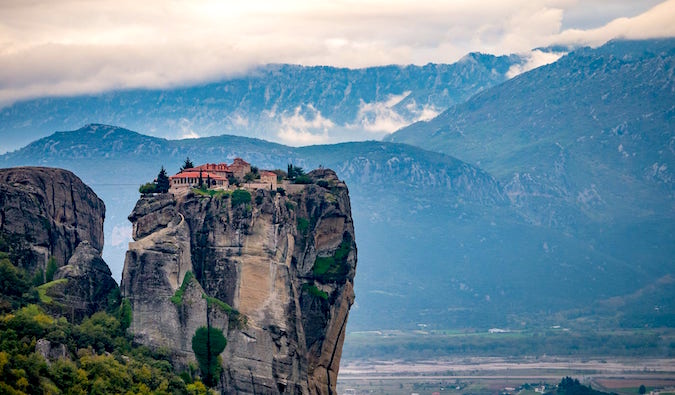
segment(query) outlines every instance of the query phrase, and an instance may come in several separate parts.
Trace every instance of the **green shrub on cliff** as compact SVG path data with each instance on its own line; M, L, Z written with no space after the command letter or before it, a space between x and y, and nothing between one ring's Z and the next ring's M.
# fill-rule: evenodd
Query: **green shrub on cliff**
M170 298L171 302L178 306L182 304L183 298L184 293L187 287L194 276L192 271L186 272L182 283L180 287L175 291L174 295Z
M56 263L56 259L54 257L50 257L47 265L45 274L46 280L46 282L49 282L53 280L58 267Z
M300 217L298 217L297 220L297 229L300 234L305 235L309 229L310 224L308 219Z
M347 235L346 235L339 247L332 256L322 257L317 257L312 270L315 278L320 281L325 282L339 281L342 280L349 270L347 263L348 256L351 250L351 238Z
M150 182L145 184L144 184L139 187L139 192L142 194L149 194L156 193L157 191L157 187L155 183Z
M130 327L132 320L132 310L130 301L126 298L124 298L121 303L118 312L118 316L120 323L121 329L125 332Z
M312 284L303 284L302 289L306 291L309 294L315 297L317 297L324 300L327 300L329 296L327 292L320 290L316 285Z
M248 320L246 316L242 314L237 310L233 308L228 304L220 299L202 294L202 298L206 299L208 306L216 306L228 315L228 322L230 326L238 329L242 329L246 327Z
M234 191L233 191L231 195L232 207L242 204L250 204L252 198L251 193L244 189L238 189Z
M219 354L226 348L227 341L221 330L211 327L199 327L192 339L192 348L199 365L203 381L208 386L213 387L217 382L221 369L221 360Z

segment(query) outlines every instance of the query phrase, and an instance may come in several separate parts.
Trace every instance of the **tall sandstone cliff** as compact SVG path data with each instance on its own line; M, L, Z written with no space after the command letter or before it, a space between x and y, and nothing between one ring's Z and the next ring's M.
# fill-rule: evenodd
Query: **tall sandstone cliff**
M65 315L76 321L106 307L111 293L117 290L117 285L111 275L110 270L101 257L103 245L103 225L105 214L105 206L102 200L72 172L63 169L40 167L14 167L0 170L0 237L4 244L2 248L15 255L18 263L32 275L42 274L44 282L52 279L46 278L48 262L52 261L57 270L53 277L57 280L45 291L56 301L47 305L56 313Z
M24 235L31 240L31 250L45 260L52 256L56 260L59 267L66 264L80 242L86 240L100 252L103 247L103 223L105 215L105 206L102 200L72 172L63 169L40 167L18 167L14 168L0 169L0 233Z
M318 169L309 173L312 184L289 186L285 194L267 190L251 190L251 201L242 203L234 196L206 196L190 192L182 195L163 194L140 198L129 219L133 222L133 240L127 253L121 285L123 296L130 300L133 312L131 330L139 341L145 344L170 350L179 369L184 369L195 360L190 341L198 328L209 325L223 331L228 343L221 355L223 371L219 379L222 392L230 393L334 394L349 307L354 303L353 281L356 265L356 249L348 190L331 169Z

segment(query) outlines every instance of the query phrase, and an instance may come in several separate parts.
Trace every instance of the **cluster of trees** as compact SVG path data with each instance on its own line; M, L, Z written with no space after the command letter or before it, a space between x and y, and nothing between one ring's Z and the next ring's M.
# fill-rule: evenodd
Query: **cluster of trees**
M549 392L545 395L617 395L613 393L609 394L601 391L595 390L589 386L586 386L580 383L578 379L573 379L570 377L564 377L558 385L555 391Z
M517 332L495 335L490 335L484 332L459 335L455 333L420 336L413 334L387 337L367 336L350 338L343 350L343 358L353 358L362 357L386 359L401 355L422 359L427 358L462 355L481 356L548 355L587 356L638 356L671 357L675 356L675 350L671 345L672 341L670 331L647 330L617 333L550 331Z
M138 191L142 194L165 193L169 191L170 185L170 181L167 173L164 167L162 166L156 178L153 182L149 182L140 186ZM188 156L184 162L180 169L181 172L187 169L194 168L194 164ZM203 183L200 179L200 185Z
M152 350L134 343L133 337L126 332L132 321L132 313L129 301L112 298L106 311L98 312L80 322L69 322L66 318L53 316L45 309L33 280L33 275L16 258L16 252L4 237L0 234L0 394L99 394L118 393L157 394L207 394L212 393L197 374L196 367L178 374L171 365L169 352L162 350ZM51 346L65 351L65 357L48 360L35 348L39 340L50 342ZM210 373L218 369L206 364L201 370L201 375L212 380ZM209 346L217 351L221 343L215 335Z
M164 167L162 166L160 171L155 181L144 184L139 187L139 192L142 194L161 193L165 193L169 191L170 185L170 181L168 176Z
M287 178L292 181L296 184L308 184L312 183L312 179L307 176L302 167L291 165L293 164L288 164L287 169Z

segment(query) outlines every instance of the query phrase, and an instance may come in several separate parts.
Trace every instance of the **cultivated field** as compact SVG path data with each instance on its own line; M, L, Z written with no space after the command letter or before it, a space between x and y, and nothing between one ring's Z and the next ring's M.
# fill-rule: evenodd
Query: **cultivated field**
M651 358L573 359L551 357L510 359L505 358L472 357L468 358L440 359L413 362L407 361L346 360L341 365L338 387L339 394L435 394L497 394L505 393L526 395L549 390L565 376L571 376L596 389L621 394L637 394L639 385L646 385L648 392L661 393L675 392L675 359Z

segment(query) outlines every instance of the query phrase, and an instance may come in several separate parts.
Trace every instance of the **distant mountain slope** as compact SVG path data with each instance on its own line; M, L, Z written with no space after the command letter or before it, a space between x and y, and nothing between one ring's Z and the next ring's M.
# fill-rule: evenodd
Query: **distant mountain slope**
M418 122L389 136L386 141L407 143L449 154L485 169L503 183L506 194L529 221L547 226L575 228L585 223L612 223L625 225L636 221L675 216L675 39L639 41L614 41L596 49L585 48L574 51L555 63L528 72L478 94L466 102L453 107L428 122Z
M245 75L213 83L162 90L139 89L73 97L45 98L21 102L0 110L0 153L17 148L46 135L52 130L72 130L84 124L97 122L119 125L136 130L143 130L153 135L175 138L190 137L194 130L201 135L219 135L224 133L263 138L274 141L284 141L310 144L321 141L365 140L375 138L420 119L426 119L488 87L503 82L510 67L523 62L519 57L470 54L455 64L429 64L425 66L390 66L355 69L285 65L272 65L258 68Z
M569 309L584 322L592 306L611 298L626 298L638 289L672 273L673 240L672 225L655 222L627 228L614 227L595 237L535 225L523 220L518 208L512 205L498 182L483 170L449 156L402 144L372 141L294 148L254 139L231 136L178 140L159 139L112 126L89 125L76 131L55 133L15 152L0 156L0 167L36 164L64 167L74 171L104 199L107 208L104 256L118 279L130 231L127 217L138 197L138 186L155 177L162 164L173 174L188 154L195 163L230 161L237 155L262 168L285 168L289 162L307 169L322 166L334 169L349 187L359 256L359 270L355 281L356 303L350 314L350 330L394 328L417 328L418 324L451 328L549 325ZM652 310L639 317L631 306L632 315L624 320L638 326L658 322L672 323L674 305L669 302L661 304L657 320ZM649 231L655 238L647 240L638 236ZM624 314L615 309L602 317ZM631 237L639 242L623 243ZM659 287L653 299L662 294Z

